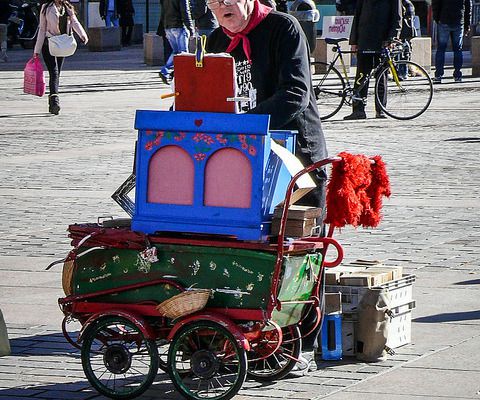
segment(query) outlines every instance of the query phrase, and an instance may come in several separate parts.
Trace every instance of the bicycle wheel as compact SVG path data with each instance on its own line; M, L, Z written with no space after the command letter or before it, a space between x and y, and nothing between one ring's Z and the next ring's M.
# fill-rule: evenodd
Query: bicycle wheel
M335 115L342 107L345 101L345 82L339 71L334 66L321 62L313 62L312 65L314 68L313 83L314 91L321 118L321 120L325 120Z
M394 62L395 71L393 75L389 66L386 66L380 73L375 85L375 96L381 107L385 113L393 118L401 120L409 120L417 117L424 113L430 105L433 95L433 85L430 77L423 67L411 61L402 60ZM382 81L386 84L386 102L382 103L382 96L380 92L379 87Z

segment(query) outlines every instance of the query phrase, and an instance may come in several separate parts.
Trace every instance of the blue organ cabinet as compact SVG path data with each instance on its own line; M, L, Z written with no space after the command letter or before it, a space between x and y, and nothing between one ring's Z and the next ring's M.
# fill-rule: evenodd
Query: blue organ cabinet
M270 138L294 153L295 133L288 131L268 131L269 116L265 115L169 111L149 111L139 110L136 114L135 128L137 128L135 213L132 219L132 229L150 234L161 232L189 232L233 236L241 240L265 240L269 232L273 208L282 200L291 177L282 162L270 149Z

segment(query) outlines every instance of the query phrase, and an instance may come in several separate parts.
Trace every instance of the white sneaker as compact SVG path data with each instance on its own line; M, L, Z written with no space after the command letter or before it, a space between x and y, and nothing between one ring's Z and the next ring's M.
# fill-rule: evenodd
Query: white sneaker
M305 375L309 372L313 359L308 359L302 355L300 355L298 359L299 359L299 361L292 370L292 372L297 372L302 374Z

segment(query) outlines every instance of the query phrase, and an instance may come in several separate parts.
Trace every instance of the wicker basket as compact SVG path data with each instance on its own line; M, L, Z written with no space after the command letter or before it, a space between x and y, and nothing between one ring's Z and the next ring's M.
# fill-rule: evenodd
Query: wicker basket
M181 317L198 311L204 308L211 294L211 290L207 289L191 289L185 291L166 300L159 304L156 308L161 314L171 319L176 319Z

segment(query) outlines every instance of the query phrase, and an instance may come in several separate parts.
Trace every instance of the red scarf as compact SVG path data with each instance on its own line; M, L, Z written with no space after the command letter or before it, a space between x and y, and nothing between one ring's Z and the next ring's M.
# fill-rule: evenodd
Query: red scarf
M273 9L262 4L257 0L255 0L254 4L254 8L249 21L246 27L242 31L237 33L233 33L223 27L222 28L225 34L229 36L232 40L226 50L227 54L233 51L242 40L243 49L249 63L251 64L251 51L250 44L249 40L247 36Z

